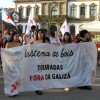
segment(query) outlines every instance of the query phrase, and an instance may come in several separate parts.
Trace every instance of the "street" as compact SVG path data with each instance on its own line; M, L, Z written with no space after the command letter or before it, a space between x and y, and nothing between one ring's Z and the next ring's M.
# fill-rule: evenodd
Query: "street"
M12 99L17 100L100 100L100 66L98 66L97 69L96 78L95 83L94 81L92 88L94 89L90 90L83 90L76 88L71 88L71 89L70 91L66 91L63 89L55 89L43 90L43 95L37 95L35 92L31 91L33 92L29 92L19 93L19 95L15 97L6 97L4 93L4 86L3 75L2 68L0 68L0 100L14 100Z

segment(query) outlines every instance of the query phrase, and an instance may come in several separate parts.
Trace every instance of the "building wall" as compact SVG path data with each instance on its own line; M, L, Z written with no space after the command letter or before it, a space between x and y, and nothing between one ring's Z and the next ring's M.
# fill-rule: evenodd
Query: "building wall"
M26 15L26 9L29 5L31 8L32 15L35 19L35 6L38 5L39 7L39 15L51 15L51 11L52 7L56 7L57 10L56 15L68 15L67 21L69 26L69 27L74 26L75 26L75 35L79 33L79 29L80 25L85 24L83 23L87 23L91 21L95 20L95 16L100 13L100 0L50 0L52 1L48 0L36 0L39 2L34 3L36 2L22 2L26 0L14 0L17 1L23 1L21 2L17 2L15 3L16 7L16 11L19 12L19 7L23 7L23 18L24 20L27 16ZM90 6L91 4L95 4L96 6L96 13L94 17L92 18L91 19L90 12ZM48 23L44 22L41 22L37 23L39 27L40 28L44 28L49 29L50 27L50 25ZM85 13L86 13L84 17L85 18L81 18L80 13L80 7L84 4L85 6L85 10L86 8ZM70 7L72 6L75 5L76 9L75 15L73 18L71 15L71 11ZM25 31L25 27L27 24L27 19L26 21L18 23L18 25L22 24L23 26L23 34ZM59 29L61 25L64 22L60 23L53 23L51 24L56 26L58 31L59 31Z
M23 1L21 0L15 0L15 2L16 11L19 12L19 8L22 7L23 8L22 19L23 17L22 21L19 23L18 24L18 25L22 25L23 27L23 34L25 31L25 26L27 25L27 21L24 21L23 23L23 19L26 19L27 18L26 14L26 10L28 6L32 8L31 9L32 17L35 18L35 6L37 5L39 8L39 14L37 15L51 15L51 11L53 7L56 7L57 13L56 11L56 15L67 15L67 0L43 0L39 2L34 3L36 2L16 2L17 1ZM47 24L49 23L39 22L41 23L37 23L40 29L41 28L46 28L47 29L51 27ZM54 25L58 28L60 26L57 26L61 24L58 23L58 25L55 23L51 23ZM22 0L24 1L26 0ZM60 29L56 29L58 30Z
M95 20L96 17L95 16L96 16L99 14L100 8L100 4L99 0L98 1L96 0L91 1L93 0L83 0L85 1L81 0L69 0L68 5L68 15L70 20L68 20L68 23L69 27L73 25L75 26L75 34L78 34L80 30L79 29L80 24L81 25L89 22ZM93 4L97 5L96 6L96 11L95 15L93 18L91 18L90 13L90 6ZM85 6L85 17L82 19L80 15L80 8L83 3ZM73 4L76 8L76 10L74 18L73 17L71 21L71 7Z

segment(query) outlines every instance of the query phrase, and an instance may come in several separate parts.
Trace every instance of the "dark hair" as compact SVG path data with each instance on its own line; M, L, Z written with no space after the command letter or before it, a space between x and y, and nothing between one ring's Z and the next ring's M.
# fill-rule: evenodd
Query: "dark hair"
M18 34L16 31L13 31L8 42L13 42L14 38L15 35Z
M32 24L31 29L36 29L36 27L37 26L33 25Z
M64 43L69 42L67 43L72 43L72 41L71 36L69 32L65 32L63 39L63 40ZM65 37L66 35L70 37L69 38L67 42L65 39Z
M2 31L0 29L0 34L2 34Z
M43 29L45 33L46 32L47 34L47 29Z
M42 34L43 32L43 43L45 43L45 34L43 30L44 29L39 29L37 32L36 36L36 40L40 39L38 37L38 33L40 30Z
M53 37L55 37L55 31L53 31L49 34Z
M89 32L86 30L81 30L79 34L80 34L80 37L84 38L85 34Z

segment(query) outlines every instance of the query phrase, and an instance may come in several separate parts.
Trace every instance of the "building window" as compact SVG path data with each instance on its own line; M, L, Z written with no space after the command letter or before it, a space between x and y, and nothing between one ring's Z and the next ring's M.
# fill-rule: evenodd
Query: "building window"
M96 12L96 5L94 4L93 3L90 7L90 16L95 16Z
M75 26L73 25L70 26L70 31L71 35L75 35Z
M83 16L85 15L85 6L84 6L80 8L80 15Z
M35 10L35 14L38 15L39 15L39 6L36 5Z
M52 17L53 15L57 15L57 12L56 7L52 7L51 12Z
M19 10L19 15L21 19L23 16L23 7L20 7Z
M75 5L72 5L70 9L70 13L71 11L70 15L71 17L75 17L76 9Z
M26 10L26 16L28 17L30 13L31 7L29 5Z

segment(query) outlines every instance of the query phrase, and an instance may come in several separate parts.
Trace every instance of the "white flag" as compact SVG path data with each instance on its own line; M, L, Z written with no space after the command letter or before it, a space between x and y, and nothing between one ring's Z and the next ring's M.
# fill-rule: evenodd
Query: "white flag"
M27 26L26 32L30 30L32 25L35 25L36 27L36 24L32 16L31 11L30 13Z
M65 32L69 32L70 34L69 30L69 26L67 25L67 21L65 20L60 29L60 30L62 33L63 36Z
M2 7L2 20L15 26L16 26L11 17L9 13L8 15L8 12L4 9Z

